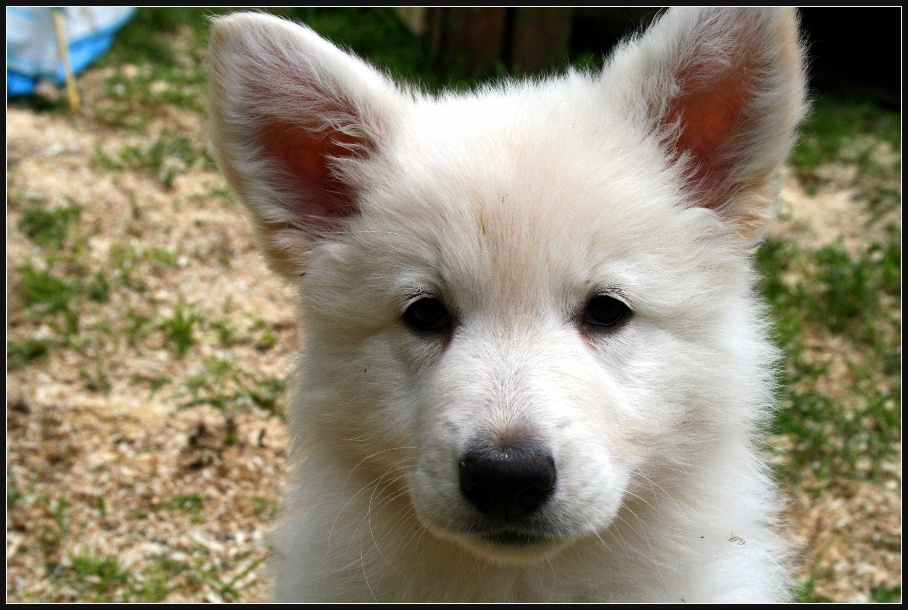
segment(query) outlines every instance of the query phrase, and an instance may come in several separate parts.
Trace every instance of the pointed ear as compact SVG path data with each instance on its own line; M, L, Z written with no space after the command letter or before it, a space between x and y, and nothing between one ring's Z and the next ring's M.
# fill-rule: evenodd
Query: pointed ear
M775 194L774 175L785 160L794 141L796 126L806 111L804 52L799 40L796 12L789 8L686 8L669 10L642 37L625 45L615 55L608 76L639 84L623 91L628 108L658 136L671 162L682 166L689 195L697 204L714 210L731 223L734 230L749 242L759 240L771 215Z
M265 14L239 13L214 20L210 45L210 115L209 134L216 160L236 195L249 211L259 239L272 268L286 276L298 276L304 271L308 252L318 240L343 230L346 220L356 212L356 166L372 154L404 98L384 76L353 56L344 53L306 28Z

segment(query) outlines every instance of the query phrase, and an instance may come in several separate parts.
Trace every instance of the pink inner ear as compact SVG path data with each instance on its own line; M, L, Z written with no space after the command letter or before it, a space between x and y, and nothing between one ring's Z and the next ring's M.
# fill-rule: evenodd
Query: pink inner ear
M678 154L686 152L692 157L693 165L689 180L705 207L715 207L722 204L721 190L737 158L734 152L724 147L742 125L747 104L747 68L739 66L730 69L724 74L710 79L691 93L683 94L676 100L665 119L666 123L672 123L680 118L681 132L676 144ZM682 83L689 78L681 76Z
M348 157L356 153L348 145L359 143L355 138L336 132L326 134L307 130L296 125L271 123L263 131L261 141L265 154L279 165L289 180L279 187L285 196L284 200L294 213L302 218L327 220L347 217L355 211L351 189L339 179L330 165L330 158Z

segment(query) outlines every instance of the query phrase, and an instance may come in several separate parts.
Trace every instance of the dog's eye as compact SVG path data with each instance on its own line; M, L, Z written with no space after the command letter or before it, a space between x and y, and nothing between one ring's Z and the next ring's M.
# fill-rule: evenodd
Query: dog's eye
M583 315L583 321L589 324L600 327L610 327L615 325L619 322L628 314L629 310L625 304L618 300L608 296L599 295L593 298L588 304Z
M433 298L422 298L411 304L406 310L403 315L404 319L408 325L415 329L423 331L435 331L444 329L450 325L450 316L440 301Z

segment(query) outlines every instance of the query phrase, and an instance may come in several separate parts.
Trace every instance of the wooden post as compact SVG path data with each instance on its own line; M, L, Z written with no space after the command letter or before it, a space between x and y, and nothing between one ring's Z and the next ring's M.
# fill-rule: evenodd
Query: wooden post
M64 10L62 7L53 7L52 12L57 37L58 49L60 58L64 71L66 87L70 109L74 113L78 111L79 107L79 99L74 76L71 67L69 59L68 44L65 33Z
M518 72L531 73L550 68L567 58L574 9L569 7L535 7L513 8L487 7L449 7L445 8L428 8L426 13L416 12L412 9L398 9L398 13L416 34L420 34L421 22L425 24L431 34L432 47L437 67L445 73L456 67L464 72L463 76L490 71L499 62Z
M512 69L528 73L532 73L552 67L567 57L573 8L553 7L524 7L514 9L510 49L509 65Z
M494 7L476 7L466 8L434 8L431 15L432 47L436 55L436 60L441 70L448 71L457 66L469 72L484 71L492 69L497 61L501 61L503 48L506 22L506 9Z

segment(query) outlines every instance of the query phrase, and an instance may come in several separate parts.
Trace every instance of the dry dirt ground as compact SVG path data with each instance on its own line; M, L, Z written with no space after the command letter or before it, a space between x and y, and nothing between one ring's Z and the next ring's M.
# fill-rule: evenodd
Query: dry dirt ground
M207 146L197 114L173 110L153 118L144 137L109 128L92 116L90 86L84 113L74 118L17 107L7 113L8 182L7 245L8 340L46 340L47 354L7 371L7 601L178 601L265 600L267 537L281 503L287 440L280 412L287 400L281 385L291 371L295 346L305 339L295 328L292 295L264 266L242 213L215 168L201 161L164 176L144 168L109 168L100 160L155 139L184 135L202 152ZM788 496L791 533L806 549L800 579L815 575L814 593L838 601L867 601L873 586L901 586L901 464L899 455L885 464L882 484L850 480L836 483L817 496L803 491ZM846 191L808 199L792 177L783 190L787 220L773 230L794 239L826 243L855 225ZM26 266L89 283L99 270L110 287L106 300L73 295L69 308L78 313L78 334L64 338L65 315L32 316L16 287ZM56 255L16 229L31 203L53 210L77 204L82 208L65 246ZM190 344L182 348L176 326L190 328Z

